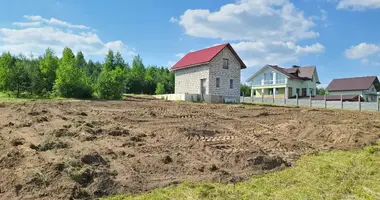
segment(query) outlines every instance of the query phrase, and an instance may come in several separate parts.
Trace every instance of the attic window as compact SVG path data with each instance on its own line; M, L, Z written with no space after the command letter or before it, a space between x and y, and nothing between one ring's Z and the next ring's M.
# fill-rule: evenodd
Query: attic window
M223 69L228 69L229 65L229 59L223 58Z

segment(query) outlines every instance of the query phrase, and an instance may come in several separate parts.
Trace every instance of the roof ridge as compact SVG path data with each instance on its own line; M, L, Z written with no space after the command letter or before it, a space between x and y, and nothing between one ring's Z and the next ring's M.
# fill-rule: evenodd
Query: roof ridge
M218 47L222 46L226 46L230 43L223 43L225 44L220 44L209 47L202 49L201 49L187 53L188 54L197 52L207 50L209 49Z
M350 79L367 78L375 78L378 76L362 76L358 77L352 77L340 78L336 78L332 80L335 80Z

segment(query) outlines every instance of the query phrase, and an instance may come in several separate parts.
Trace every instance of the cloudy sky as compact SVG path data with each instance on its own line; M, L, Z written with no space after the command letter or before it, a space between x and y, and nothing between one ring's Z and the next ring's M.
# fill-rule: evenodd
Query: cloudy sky
M332 78L374 75L380 75L380 30L379 26L380 14L380 0L217 0L195 0L189 1L167 0L158 1L146 0L121 0L107 1L99 0L87 1L65 0L0 0L1 9L0 16L0 52L9 51L14 54L41 55L48 46L53 49L59 56L66 45L76 51L82 50L86 57L97 60L103 60L105 53L110 49L121 52L128 61L136 54L140 54L146 64L153 64L167 66L172 65L188 52L223 43L230 42L249 68L242 71L242 82L265 64L276 64L286 67L293 65L316 65L322 84L328 84Z

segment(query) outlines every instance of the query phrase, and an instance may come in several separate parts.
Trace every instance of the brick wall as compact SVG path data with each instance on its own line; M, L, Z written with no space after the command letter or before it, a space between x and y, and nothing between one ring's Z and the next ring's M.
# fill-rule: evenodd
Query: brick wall
M240 96L240 74L241 66L239 62L236 58L232 53L229 48L225 48L209 63L210 71L209 90L211 95L232 96ZM223 58L229 59L229 69L223 69ZM216 78L220 78L220 86L218 89L216 86ZM230 89L230 79L234 80L233 81L233 89Z
M205 78L206 80L206 94L209 94L209 87L208 89L209 81L209 69L207 65L202 65L204 66L199 66L182 69L174 71L175 73L175 94L186 94L184 93L193 94L199 94L201 93L201 89L200 80Z

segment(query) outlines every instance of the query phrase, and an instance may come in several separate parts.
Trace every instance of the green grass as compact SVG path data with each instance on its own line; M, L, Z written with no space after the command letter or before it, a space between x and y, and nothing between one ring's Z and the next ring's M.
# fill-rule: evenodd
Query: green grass
M317 199L380 199L380 145L374 145L360 150L342 151L334 151L321 153L314 155L307 155L298 160L295 167L286 169L278 172L253 177L248 181L235 184L199 183L183 183L179 185L154 190L150 193L134 195L122 195L106 198L103 200L155 199L159 200L176 199L186 199L190 200L205 199L215 200L228 199L268 199L281 200L308 199L312 200Z
M11 95L11 96L6 93L0 92L0 102L21 102L41 100L68 100L68 98L55 97L53 98L44 98L42 97L38 98L30 97L32 98L22 97L18 98L13 95Z

